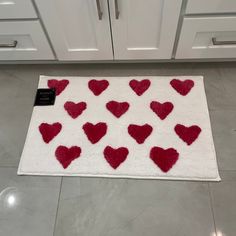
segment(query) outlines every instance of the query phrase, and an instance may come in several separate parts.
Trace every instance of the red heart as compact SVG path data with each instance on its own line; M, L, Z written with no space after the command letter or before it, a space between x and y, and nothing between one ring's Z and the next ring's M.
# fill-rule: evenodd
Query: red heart
M191 145L198 137L201 131L201 128L199 126L195 125L188 127L185 126L180 124L177 124L174 129L175 129L176 134L185 142L189 145Z
M176 79L172 79L170 83L173 88L179 93L184 96L186 96L190 91L194 85L194 82L191 80L187 80L183 81Z
M149 88L151 83L150 80L146 79L144 80L139 81L135 80L131 80L129 83L130 86L137 95L140 96Z
M44 123L40 124L39 129L40 132L45 143L49 143L61 130L62 129L62 125L58 122L52 124Z
M80 156L81 152L81 148L76 146L71 146L73 147L68 148L64 146L60 146L56 148L55 155L58 161L60 162L64 169L65 169L69 166L71 162Z
M99 95L109 86L109 82L106 80L90 80L88 84L89 89L94 93L94 95L98 96Z
M160 103L155 101L152 101L150 105L150 107L154 113L156 113L157 116L162 120L163 120L170 114L173 109L174 106L173 105L171 102Z
M125 161L129 152L127 148L123 147L122 147L115 149L109 146L107 146L104 150L104 156L105 158L112 168L116 169L121 163Z
M57 96L66 88L69 83L69 81L67 80L59 80L51 79L53 80L48 80L48 87L52 89L55 89L56 90L56 94Z
M141 126L132 124L128 126L128 132L130 135L130 136L134 138L138 144L140 144L144 143L145 139L150 135L153 129L150 125L146 124Z
M107 131L107 124L102 122L100 122L95 125L94 125L91 123L87 122L87 123L83 125L83 129L88 138L92 144L94 144L98 142L106 133Z
M122 116L129 108L129 103L125 102L121 102L111 101L106 104L106 108L115 116L118 118Z
M168 172L173 166L177 161L179 156L179 154L176 150L172 148L166 149L164 149L160 147L153 147L150 152L150 157L157 166L164 172Z
M71 117L75 119L76 118L80 115L81 115L84 110L85 110L87 106L85 102L80 102L76 104L76 103L69 101L65 103L64 106L65 109Z

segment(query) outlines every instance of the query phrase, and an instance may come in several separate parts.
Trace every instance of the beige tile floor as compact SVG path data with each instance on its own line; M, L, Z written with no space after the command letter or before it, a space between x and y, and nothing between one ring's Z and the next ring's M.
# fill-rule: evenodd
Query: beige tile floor
M226 63L131 64L36 65L0 65L0 236L122 236L196 236L236 236L236 90L236 63ZM112 179L92 178L73 178L17 176L16 172L31 115L39 74L63 76L63 75L92 76L165 75L203 75L205 79L205 84L220 172L223 180L219 183L172 181Z

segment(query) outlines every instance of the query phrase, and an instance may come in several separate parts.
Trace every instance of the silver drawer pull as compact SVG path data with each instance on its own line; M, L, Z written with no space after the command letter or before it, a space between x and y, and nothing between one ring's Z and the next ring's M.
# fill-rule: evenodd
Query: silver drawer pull
M0 42L0 48L16 48L18 42L15 40L13 42L9 43L5 43L1 44Z
M120 15L118 4L118 0L115 0L115 18L118 19L119 19L119 15Z
M96 0L97 7L98 17L99 20L102 20L102 17L103 13L101 9L100 0Z
M212 38L212 41L213 45L236 45L236 41L217 41L216 37Z

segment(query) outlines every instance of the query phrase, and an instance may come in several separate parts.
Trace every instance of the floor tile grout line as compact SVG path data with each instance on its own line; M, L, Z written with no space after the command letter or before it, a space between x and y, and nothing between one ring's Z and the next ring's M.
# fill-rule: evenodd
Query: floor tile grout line
M17 169L19 167L17 166L1 166L0 164L0 168L8 168Z
M208 191L210 200L210 204L213 220L214 225L215 235L217 236L217 232L216 225L215 216L213 206L212 196L211 192L210 183L208 183Z
M219 172L236 172L236 170L227 170L219 168L218 167Z
M220 108L208 108L210 112L221 111L234 111L232 112L236 111L236 106L235 108L231 107L227 107L229 108L222 108L224 109Z
M53 236L55 236L56 225L58 214L60 200L61 196L61 192L62 188L63 177L61 177L60 186L59 194L58 197L57 206L55 218L53 232Z

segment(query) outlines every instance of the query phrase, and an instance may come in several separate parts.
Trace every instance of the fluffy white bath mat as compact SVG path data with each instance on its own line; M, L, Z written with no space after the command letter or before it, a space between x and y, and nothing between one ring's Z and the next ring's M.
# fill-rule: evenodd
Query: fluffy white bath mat
M54 105L46 106L35 106L33 112L23 152L17 174L32 175L87 176L102 177L117 177L155 179L197 180L204 181L220 181L219 177L211 128L204 87L203 78L198 76L178 77L151 77L145 76L137 77L54 77L40 76L39 88L55 88L57 97Z

